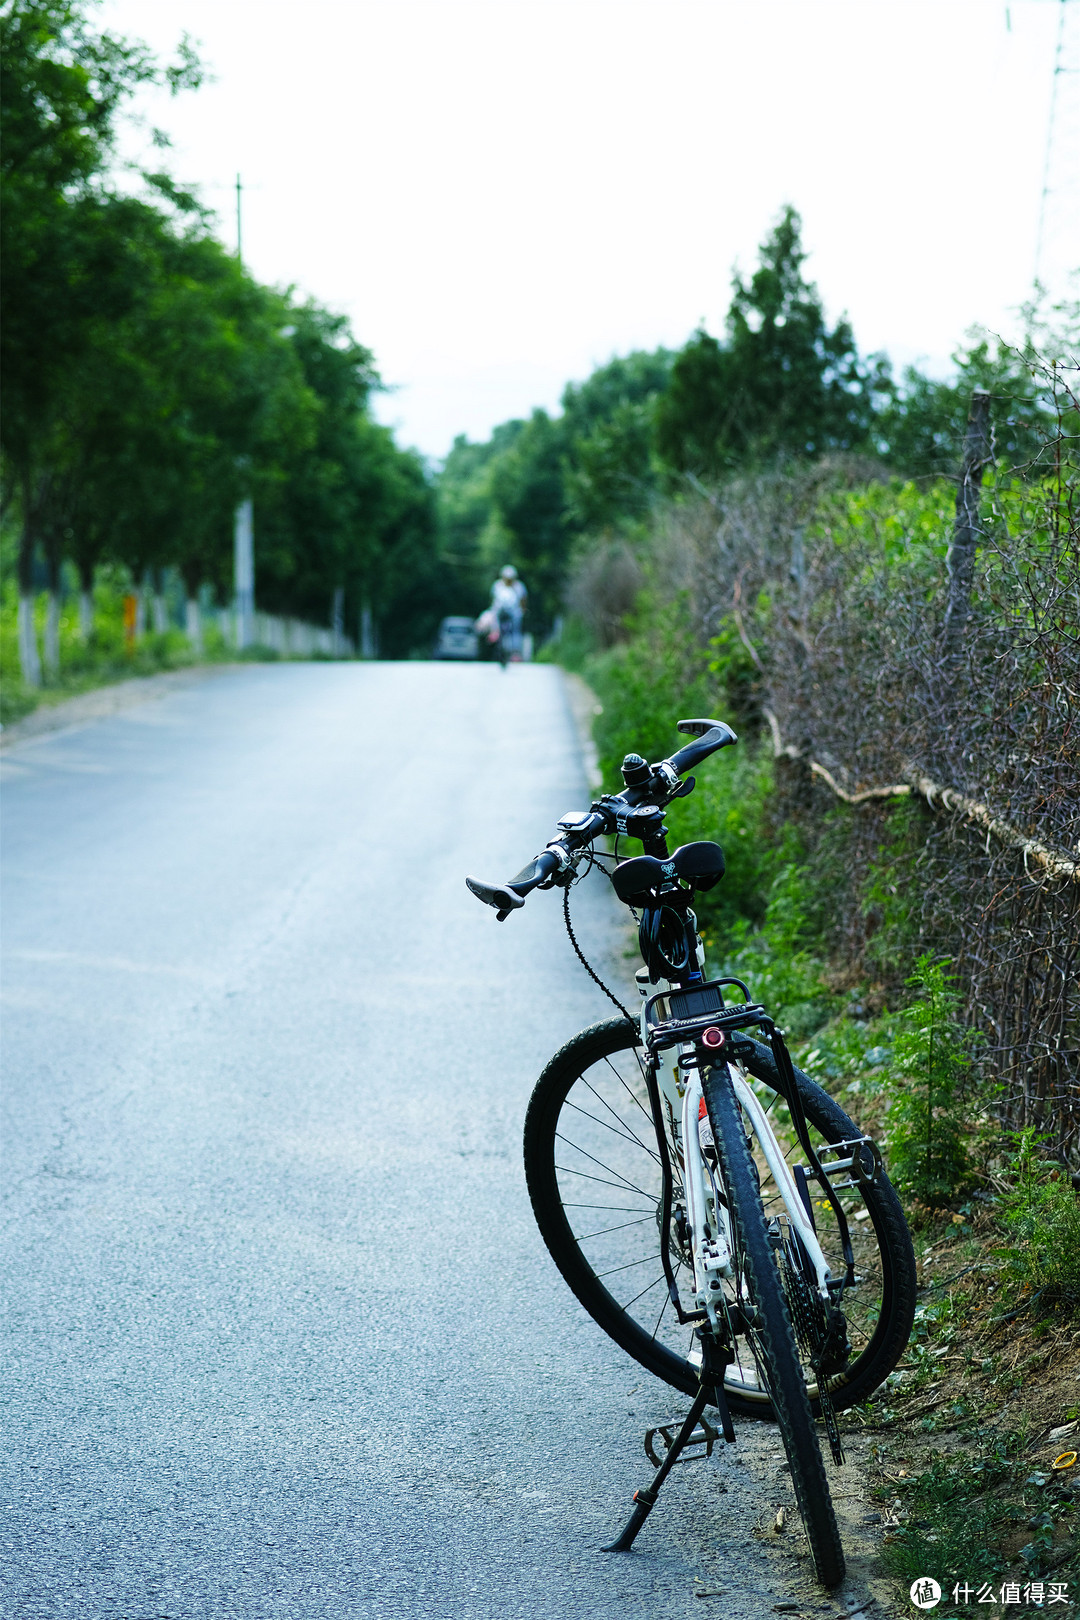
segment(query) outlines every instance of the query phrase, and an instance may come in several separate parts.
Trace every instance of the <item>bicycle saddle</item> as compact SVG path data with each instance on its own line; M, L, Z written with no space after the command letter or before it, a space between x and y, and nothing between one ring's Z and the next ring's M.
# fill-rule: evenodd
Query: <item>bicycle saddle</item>
M645 855L632 858L620 864L611 875L612 884L619 899L631 904L653 898L662 883L678 878L700 892L711 889L725 873L725 858L722 848L714 842L700 841L681 846L667 860Z

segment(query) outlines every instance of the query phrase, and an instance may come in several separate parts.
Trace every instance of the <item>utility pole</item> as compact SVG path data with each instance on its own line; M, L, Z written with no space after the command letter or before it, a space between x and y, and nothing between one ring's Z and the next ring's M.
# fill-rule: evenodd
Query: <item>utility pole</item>
M254 611L253 502L249 496L237 506L234 516L234 609L236 650L242 650L251 643ZM236 184L237 260L242 268L242 178L237 172Z
M377 633L371 608L369 602L365 599L362 604L360 620L360 657L365 660L375 659L377 655Z

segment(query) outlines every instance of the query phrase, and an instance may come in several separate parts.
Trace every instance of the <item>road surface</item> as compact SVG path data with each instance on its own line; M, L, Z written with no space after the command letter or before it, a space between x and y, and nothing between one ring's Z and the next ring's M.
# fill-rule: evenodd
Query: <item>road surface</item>
M530 1086L547 1056L573 1031L610 1011L573 959L555 896L540 894L502 926L465 891L466 871L502 880L545 843L557 815L588 800L561 675L553 668L406 664L254 665L7 751L4 766L4 1283L6 1326L2 1613L16 1620L609 1620L771 1616L778 1602L829 1615L853 1606L816 1590L797 1534L762 1534L791 1495L772 1429L744 1426L736 1449L676 1471L632 1556L599 1555L648 1475L641 1434L681 1404L604 1338L561 1284L532 1224L520 1162L520 1131ZM595 877L574 907L584 948L627 989L620 920Z

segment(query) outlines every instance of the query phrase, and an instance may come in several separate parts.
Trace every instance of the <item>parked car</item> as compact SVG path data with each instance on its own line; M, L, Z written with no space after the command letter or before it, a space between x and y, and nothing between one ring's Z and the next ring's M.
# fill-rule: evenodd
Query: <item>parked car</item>
M440 659L472 660L478 657L478 639L473 627L473 621L470 617L450 616L441 620L433 657Z

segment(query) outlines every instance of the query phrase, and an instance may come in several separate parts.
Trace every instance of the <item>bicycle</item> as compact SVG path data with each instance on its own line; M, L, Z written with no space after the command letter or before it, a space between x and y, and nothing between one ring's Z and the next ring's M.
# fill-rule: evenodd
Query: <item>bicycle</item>
M466 878L468 889L505 920L535 888L563 888L566 927L581 963L622 1014L581 1031L551 1059L537 1082L527 1110L524 1139L526 1178L539 1229L562 1277L597 1323L640 1364L694 1400L682 1426L649 1431L645 1448L657 1470L649 1486L636 1492L630 1520L608 1551L630 1551L668 1473L687 1447L735 1441L733 1414L777 1421L817 1577L828 1588L843 1579L845 1563L816 1426L820 1419L835 1463L844 1461L836 1412L866 1400L892 1371L907 1345L914 1317L917 1275L910 1234L877 1149L827 1093L794 1065L781 1031L739 978L704 979L704 955L691 902L723 878L724 854L716 843L696 842L668 852L664 809L696 785L686 773L738 737L721 720L680 720L678 730L697 739L654 766L631 753L622 762L624 788L558 820L558 836L505 885ZM638 920L640 1017L635 1019L587 963L570 925L569 887L598 864ZM619 839L640 840L642 854L619 860ZM616 839L613 856L594 849L604 835ZM720 1432L704 1416L710 1404L719 1414Z
M518 630L516 618L508 609L500 609L497 616L498 633L497 652L499 662L504 670L513 659L518 647Z

